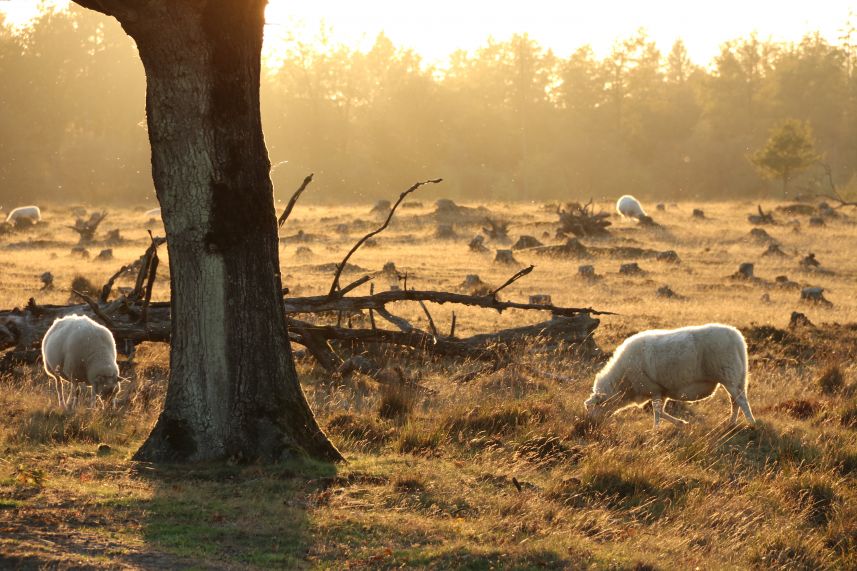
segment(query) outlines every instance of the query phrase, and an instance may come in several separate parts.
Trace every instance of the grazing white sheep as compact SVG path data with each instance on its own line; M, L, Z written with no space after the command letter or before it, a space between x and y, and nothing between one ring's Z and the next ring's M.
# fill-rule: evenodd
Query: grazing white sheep
M41 214L39 206L30 205L16 208L9 213L6 219L6 223L18 224L23 222L26 223L35 224L41 220Z
M639 219L646 214L639 201L634 197L630 195L624 195L619 198L616 204L616 211L624 218L628 218Z
M61 407L67 408L76 390L71 391L68 397L64 396L63 383L68 382L76 389L79 384L91 386L93 391L93 405L97 397L106 398L118 391L120 387L115 342L110 330L86 316L72 315L55 320L42 340L42 354L45 371L55 381L58 400Z
M617 348L609 362L596 376L591 396L584 403L589 415L593 417L603 417L630 406L641 406L652 400L656 428L661 417L679 426L687 422L674 417L663 411L663 405L669 399L684 401L696 401L710 397L721 383L730 395L732 405L730 424L736 423L739 407L749 422L755 423L747 398L747 352L745 340L738 329L718 323L668 330L653 330L641 332L628 338Z

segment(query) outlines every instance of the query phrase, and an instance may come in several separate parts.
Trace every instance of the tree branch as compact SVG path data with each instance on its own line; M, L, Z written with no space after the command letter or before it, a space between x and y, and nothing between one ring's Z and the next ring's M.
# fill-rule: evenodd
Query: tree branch
M73 289L71 292L78 296L82 299L89 305L93 312L108 328L112 330L116 328L116 324L103 312L95 300L83 293Z
M282 227L290 215L298 199L313 179L314 173L307 175L300 186L292 196L283 212L278 220L278 227Z
M426 184L438 184L444 179L438 178L419 182L416 183L402 193L396 202L392 207L384 223L378 228L362 237L350 250L338 266L328 294L329 297L334 296L338 288L340 276L347 262L350 258L367 240L383 231L387 228L397 208L407 195L415 191L422 186Z
M499 287L492 291L489 295L490 297L495 298L498 292L510 285L519 279L527 275L533 271L535 265L530 265L530 266L519 271L511 277L503 284Z
M363 309L372 309L379 312L387 304L400 301L428 301L440 304L451 303L493 309L499 312L508 309L515 309L549 311L556 315L573 316L581 314L600 315L617 315L616 313L596 310L592 308L560 307L552 305L542 305L498 300L490 296L477 296L441 291L401 290L397 291L387 291L368 296L342 297L314 296L299 298L289 298L284 301L285 313L313 313L323 311L353 311Z

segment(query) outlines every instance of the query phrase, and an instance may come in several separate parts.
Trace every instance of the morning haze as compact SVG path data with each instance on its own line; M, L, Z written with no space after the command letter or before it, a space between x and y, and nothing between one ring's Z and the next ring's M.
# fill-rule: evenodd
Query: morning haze
M749 158L786 119L805 122L817 152L831 168L836 185L850 189L857 164L857 86L853 68L855 38L849 21L841 21L842 39L829 40L809 28L798 42L779 43L752 35L723 43L711 62L694 62L681 41L660 48L644 29L610 41L613 47L598 54L584 45L563 56L543 46L535 35L519 34L503 39L485 40L475 50L456 52L442 63L428 63L416 52L379 35L361 50L335 41L336 32L282 40L283 18L265 30L275 41L262 83L263 122L278 200L284 200L305 173L314 172L326 191L305 197L308 202L367 202L384 197L410 179L442 172L448 181L445 194L457 200L561 200L611 197L629 191L644 197L714 199L768 196L778 188L761 177ZM79 8L34 20L30 30L0 32L2 122L0 166L0 201L67 200L153 203L144 112L144 76L133 44L114 21ZM823 171L809 167L794 181L793 193L819 190Z
M0 569L546 569L592 571L857 569L857 81L854 25L843 2L644 2L251 0L0 0L10 26L0 30Z

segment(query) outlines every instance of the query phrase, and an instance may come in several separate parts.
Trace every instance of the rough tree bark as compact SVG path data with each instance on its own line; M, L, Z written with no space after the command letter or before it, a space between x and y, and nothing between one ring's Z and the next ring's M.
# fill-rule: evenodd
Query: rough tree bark
M342 457L318 426L302 392L291 355L281 293L276 222L269 161L262 134L259 94L265 0L74 0L79 4L114 17L136 42L147 78L146 106L154 182L166 230L172 287L171 372L164 410L147 441L135 455L136 460L164 462L235 460L244 461L275 461L302 451L320 459L337 460Z

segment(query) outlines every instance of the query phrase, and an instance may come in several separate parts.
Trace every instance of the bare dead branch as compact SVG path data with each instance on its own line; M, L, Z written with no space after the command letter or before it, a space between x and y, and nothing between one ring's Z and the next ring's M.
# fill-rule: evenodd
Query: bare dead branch
M842 197L834 181L832 173L832 167L826 163L820 163L822 167L825 171L825 175L828 180L829 185L833 194L818 194L817 196L829 199L839 204L832 208L836 210L845 207L857 207L857 201L849 201Z
M129 269L129 265L123 265L120 269L109 278L102 288L100 296L100 302L106 303L112 290L114 284L116 279L123 274Z
M533 271L535 265L530 265L530 266L519 271L511 277L505 282L500 286L494 290L489 294L490 297L495 298L498 292L510 285L519 279L527 275Z
M364 309L380 310L387 304L400 301L428 301L440 304L449 303L494 309L500 312L506 309L515 309L549 311L556 315L573 316L584 313L592 315L617 315L616 313L596 310L592 308L562 307L551 305L542 305L498 300L492 296L476 296L442 291L397 290L377 293L369 296L340 297L317 296L298 298L289 298L284 301L285 313L313 313L323 311L354 311Z
M159 264L159 259L157 251L157 247L155 247L151 260L149 274L146 286L144 300L140 319L141 323L145 326L148 320L148 310L150 303L155 280L158 266Z
M139 300L144 294L143 288L144 283L150 272L151 261L154 254L159 245L165 243L167 239L160 237L153 237L151 230L149 232L151 243L142 257L140 267L134 288L130 294L128 295L129 299L134 299Z
M298 199L313 179L314 173L307 175L300 186L292 196L283 212L278 219L278 227L282 227L290 215Z
M399 198L392 207L384 223L378 228L362 237L351 249L337 267L328 296L330 297L334 296L339 286L339 278L347 262L354 253L369 239L378 234L387 228L396 210L403 200L411 193L415 191L422 186L428 184L438 184L444 179L438 178L418 182L400 194Z
M381 317L404 332L410 332L414 330L414 327L406 320L392 314L383 306L374 309L379 315Z
M116 328L115 323L102 311L97 302L87 295L83 293L73 289L72 292L83 300L89 305L93 312L108 328L112 330Z
M374 311L373 309L369 309L369 315L371 327L371 329L375 330L377 328L374 316ZM374 293L374 283L370 284L370 296L375 294Z
M424 302L420 299L419 304L423 310L427 318L429 326L433 336L438 337L438 332L433 319Z
M353 290L367 282L373 279L373 276L366 275L339 290L337 295L343 296Z

